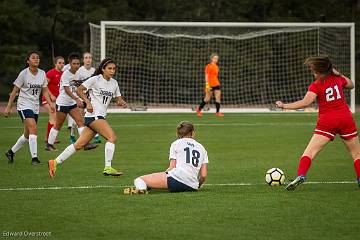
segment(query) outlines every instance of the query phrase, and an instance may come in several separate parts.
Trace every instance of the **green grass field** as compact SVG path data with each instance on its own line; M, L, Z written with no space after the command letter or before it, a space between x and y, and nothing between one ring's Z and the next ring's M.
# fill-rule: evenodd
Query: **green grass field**
M352 160L339 138L327 146L312 165L308 177L309 184L301 186L294 192L288 192L282 187L270 187L264 183L265 172L272 167L280 167L289 179L294 177L300 156L312 134L317 118L316 114L226 114L224 118L218 120L211 114L207 114L201 119L189 114L109 114L108 119L118 136L113 166L124 171L124 175L120 177L106 177L101 174L104 164L104 143L96 150L78 152L59 167L54 181L48 178L46 165L30 166L30 156L27 145L16 154L14 165L8 165L3 153L13 145L22 132L22 123L15 113L11 119L0 118L0 151L2 155L0 165L0 238L6 238L7 232L51 232L51 235L41 239L277 239L358 239L360 232L360 190L356 183ZM122 195L123 186L132 185L136 176L164 170L168 167L168 153L171 142L175 140L175 127L180 120L189 120L195 123L197 131L197 140L205 146L209 155L209 169L206 184L198 193L179 193L171 194L164 191L151 191L149 195ZM48 159L56 157L58 153L44 151L43 144L47 115L41 115L39 121L39 158L45 163ZM64 128L60 133L61 143L56 146L62 150L68 145L68 133ZM356 116L359 126L360 115ZM345 181L354 183L339 183Z

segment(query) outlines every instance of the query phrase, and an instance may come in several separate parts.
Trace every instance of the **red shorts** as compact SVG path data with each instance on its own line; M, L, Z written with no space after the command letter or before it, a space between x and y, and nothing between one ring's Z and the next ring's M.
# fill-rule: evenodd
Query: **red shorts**
M48 104L45 97L43 95L41 99L41 104L44 105Z
M42 105L46 105L47 103L46 98L43 96L42 95L41 101Z
M314 134L322 135L328 137L331 141L334 140L336 134L339 134L342 139L349 140L357 136L358 136L356 125L352 116L348 116L350 117L336 118L324 118L326 117L319 118Z

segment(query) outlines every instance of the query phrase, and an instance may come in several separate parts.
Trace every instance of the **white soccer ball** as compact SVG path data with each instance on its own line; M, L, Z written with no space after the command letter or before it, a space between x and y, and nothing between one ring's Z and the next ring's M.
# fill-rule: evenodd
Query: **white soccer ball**
M277 168L271 168L266 172L265 181L271 186L279 186L283 184L285 179L285 177L284 173L281 169Z

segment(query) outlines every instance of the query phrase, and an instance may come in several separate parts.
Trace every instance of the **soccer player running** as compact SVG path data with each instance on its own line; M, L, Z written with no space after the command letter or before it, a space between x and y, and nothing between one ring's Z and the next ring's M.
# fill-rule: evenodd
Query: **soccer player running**
M205 95L204 99L203 99L198 108L196 108L197 115L202 118L202 112L201 112L205 105L209 103L211 99L213 92L215 97L216 113L215 115L218 117L222 117L225 115L224 114L220 112L221 94L221 88L218 76L219 76L219 68L217 64L219 59L219 58L218 54L214 53L210 55L210 62L205 68L205 90L204 88Z
M29 147L32 159L30 164L35 165L41 164L38 158L37 149L37 123L39 111L39 99L41 92L45 97L47 102L51 102L49 92L47 86L48 84L45 72L38 68L40 61L40 55L36 52L30 52L27 57L27 63L29 67L21 71L17 78L14 82L14 86L9 98L7 106L4 112L5 117L9 117L11 112L13 102L18 94L17 109L24 126L24 131L13 147L6 152L5 154L10 164L14 162L14 154L27 142L29 142ZM51 104L49 107L51 112L54 112L54 108Z
M357 130L354 120L345 99L343 88L350 89L354 88L354 83L348 78L342 75L334 69L329 57L325 56L309 57L305 63L310 69L316 80L310 85L306 94L302 100L295 102L286 104L280 101L276 102L277 107L284 109L300 109L308 106L317 100L319 108L319 115L314 134L300 159L298 170L298 175L295 180L288 184L286 190L293 191L300 184L306 180L306 175L314 158L325 146L329 141L333 141L336 134L339 134L351 155L354 161L354 166L356 173L359 186L360 186L360 147Z
M51 102L49 103L46 101L45 96L42 96L42 103L43 107L48 111L49 117L47 128L46 137L46 143L51 129L55 124L56 122L56 113L55 111L51 111L50 105L53 105L54 110L55 108L55 101L59 94L59 85L62 74L62 70L64 66L64 59L62 56L58 56L54 58L54 68L53 68L46 73L46 75L48 82L48 87L51 99Z
M76 73L76 80L77 80L81 83L85 81L93 75L95 71L95 69L96 68L92 67L92 54L88 52L84 52L86 53L83 53L83 66L80 67ZM99 135L100 134L96 134L93 143L96 144L101 143L101 141Z
M85 121L86 126L75 143L70 145L54 160L48 160L49 172L49 176L53 178L57 169L57 165L62 163L77 151L81 149L98 133L106 139L107 141L105 145L105 167L103 171L103 175L121 176L122 172L115 170L111 165L115 149L116 137L115 133L106 120L106 112L112 98L116 98L117 105L127 108L127 104L122 98L117 81L113 79L116 69L116 64L111 58L106 58L100 63L93 76L83 83L77 88L77 93L83 100L86 104ZM84 91L88 91L89 95L88 99L84 92Z
M45 150L50 151L56 151L54 144L59 131L61 128L68 114L73 118L78 126L78 130L79 136L84 128L84 119L79 109L84 107L83 102L81 101L76 93L76 88L74 84L75 74L80 66L80 55L76 53L71 53L69 56L70 69L63 72L60 82L60 91L59 95L56 100L56 121L55 125L51 128L48 139L47 145ZM97 145L90 144L86 144L85 149L87 150L92 149L97 147Z
M193 124L187 121L183 121L178 125L176 130L178 139L171 144L169 159L170 163L168 169L164 172L154 173L138 177L134 181L135 187L125 188L124 190L124 194L147 194L149 189L168 189L169 192L174 192L197 191L205 181L207 174L208 157L207 152L203 146L195 140L195 129Z

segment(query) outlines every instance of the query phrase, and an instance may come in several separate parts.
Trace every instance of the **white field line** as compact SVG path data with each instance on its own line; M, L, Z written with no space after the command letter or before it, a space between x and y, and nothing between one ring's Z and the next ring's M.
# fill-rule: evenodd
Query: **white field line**
M64 190L89 189L110 188L119 188L130 187L126 185L89 185L87 186L72 186L44 187L24 187L4 188L0 188L0 191L21 191L52 190ZM204 186L210 186L208 187L217 186L253 186L268 185L265 183L212 183L207 183L209 184L204 184ZM306 182L303 184L312 184L310 185L325 184L329 185L332 184L356 184L356 182L354 181L321 181L319 182Z

